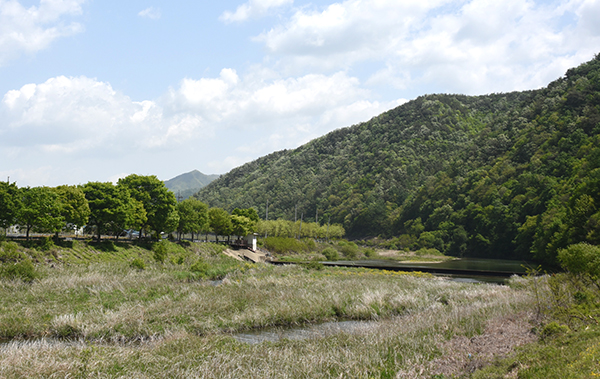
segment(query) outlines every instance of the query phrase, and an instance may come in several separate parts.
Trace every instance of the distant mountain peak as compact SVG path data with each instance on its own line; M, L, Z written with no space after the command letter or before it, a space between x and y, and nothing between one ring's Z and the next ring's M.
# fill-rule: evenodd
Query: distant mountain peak
M219 177L221 175L206 175L196 169L193 171L179 175L164 182L166 187L184 200L189 197Z

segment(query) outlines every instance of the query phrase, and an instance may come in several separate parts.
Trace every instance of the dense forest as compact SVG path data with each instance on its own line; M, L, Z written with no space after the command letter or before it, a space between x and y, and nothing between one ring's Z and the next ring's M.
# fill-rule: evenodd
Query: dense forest
M210 184L194 196L208 204L226 209L255 207L263 217L269 203L269 218L297 219L341 223L349 236L356 238L381 237L394 239L399 247L431 247L455 256L481 256L499 258L525 258L554 263L557 249L582 241L599 244L600 237L600 54L594 60L567 71L566 75L540 90L475 96L441 94L422 96L359 125L337 130L295 149L276 152L235 169Z

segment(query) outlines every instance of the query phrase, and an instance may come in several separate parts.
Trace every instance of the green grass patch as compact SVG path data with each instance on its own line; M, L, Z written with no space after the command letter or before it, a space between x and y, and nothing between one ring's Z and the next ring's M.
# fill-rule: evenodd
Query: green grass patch
M576 332L562 333L552 338L547 337L542 341L522 347L513 357L495 362L494 364L475 373L471 378L478 379L503 378L511 372L518 372L518 378L545 379L581 378L586 379L600 377L600 327L595 326Z

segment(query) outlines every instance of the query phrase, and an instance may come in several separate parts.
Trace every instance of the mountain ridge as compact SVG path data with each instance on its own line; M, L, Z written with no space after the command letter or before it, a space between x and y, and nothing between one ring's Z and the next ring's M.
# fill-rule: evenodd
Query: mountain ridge
M220 177L220 175L207 175L197 170L193 170L193 171L179 175L171 179L164 181L166 187L184 200L189 197L216 179Z
M228 209L254 207L262 214L269 200L269 218L294 219L296 210L307 220L326 219L343 224L351 237L381 236L395 239L403 247L433 247L452 255L527 258L553 261L557 250L572 242L600 240L600 194L594 193L590 183L600 165L600 148L600 59L598 54L593 60L567 71L566 75L537 90L475 96L442 94L424 95L362 123L333 131L295 149L275 152L234 169L198 192L195 196L211 205ZM579 202L587 202L585 217L592 221L579 225L573 218Z

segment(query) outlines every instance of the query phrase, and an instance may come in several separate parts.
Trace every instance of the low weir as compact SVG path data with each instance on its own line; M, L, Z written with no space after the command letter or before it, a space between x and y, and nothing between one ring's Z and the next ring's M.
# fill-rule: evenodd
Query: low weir
M321 262L324 266L339 267L356 267L392 271L425 272L440 275L447 275L455 277L480 278L499 278L500 282L514 275L525 275L530 264L523 261L515 261L467 258L433 263L410 263L387 260L336 261L329 261ZM270 262L274 264L290 264L290 262Z

